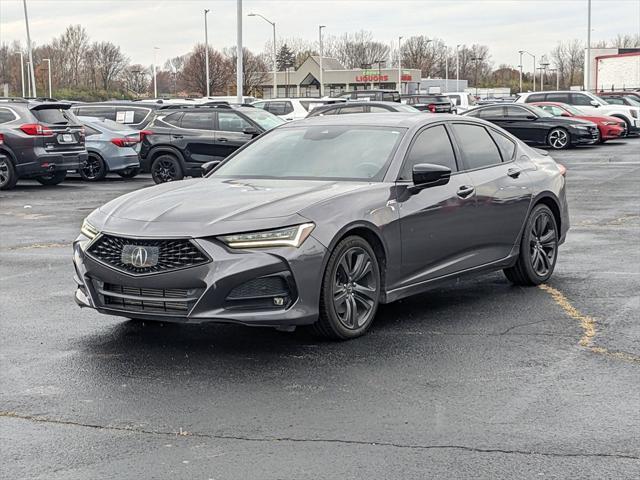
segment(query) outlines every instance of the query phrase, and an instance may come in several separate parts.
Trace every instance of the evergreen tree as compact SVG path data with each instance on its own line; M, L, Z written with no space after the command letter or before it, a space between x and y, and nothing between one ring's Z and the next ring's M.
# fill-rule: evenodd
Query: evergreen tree
M278 52L276 56L276 61L277 67L279 71L284 71L288 67L294 66L295 62L295 56L294 52L290 49L286 43L285 43Z

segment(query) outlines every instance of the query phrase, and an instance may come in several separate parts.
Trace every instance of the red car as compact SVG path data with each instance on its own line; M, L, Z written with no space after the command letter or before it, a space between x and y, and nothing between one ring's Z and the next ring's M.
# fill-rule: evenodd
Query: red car
M568 104L557 102L535 102L531 104L541 108L555 116L573 117L590 121L597 124L600 136L599 143L603 143L608 140L620 138L626 134L626 126L625 122L616 117L589 115L582 111Z

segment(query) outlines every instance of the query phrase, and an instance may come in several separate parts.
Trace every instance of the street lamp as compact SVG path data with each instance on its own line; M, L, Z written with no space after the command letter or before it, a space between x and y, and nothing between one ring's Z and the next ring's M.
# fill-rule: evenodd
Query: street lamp
M154 46L154 62L152 66L153 74L154 95L154 99L157 98L157 83L156 66L156 61L157 63L156 54L158 49L159 51L159 47Z
M532 57L533 59L533 91L536 91L536 59L535 55L532 54L524 50L519 51L519 52L522 57L522 54L526 54Z
M458 44L456 46L456 91L459 91L459 47L462 45Z
M48 63L48 80L49 94L49 98L52 98L52 90L51 71L51 63L50 59L46 58L42 60Z
M381 89L381 64L382 64L384 60L375 60L372 65L375 64L377 64L378 68L378 88Z
M482 57L475 56L471 58L471 60L476 62L475 76L474 80L476 93L476 98L478 98L478 79L477 81L479 62L485 59Z
M403 38L403 36L399 36L398 39L398 91L401 95L402 94L401 63L402 63L401 42Z
M546 70L546 68L551 64L545 59L547 58L543 55L541 59L540 66L540 79L541 91L544 91L544 74Z
M19 51L14 53L19 54L20 58L20 62L21 80L22 97L24 98L25 96L25 88L24 67L24 63L23 52Z
M587 17L588 15L587 24L587 40L586 63L585 89L588 90L591 88L591 30L591 0L588 0L588 8ZM596 87L597 90L597 84Z
M205 37L205 61L206 95L207 99L210 95L210 88L209 67L209 52L208 35L207 14L211 11L208 9L204 9L204 15Z
M273 31L273 91L272 98L277 98L277 61L276 38L276 23L271 21L262 15L257 13L249 13L248 16L256 16L261 18L267 22L272 25Z
M327 27L324 25L320 25L319 28L319 54L320 52L319 59L320 93L320 98L324 97L323 69L323 51L322 30Z
M24 13L25 19L27 38L28 55L29 59L28 65L30 77L30 90L29 94L31 97L31 89L33 94L33 98L37 96L36 91L36 83L35 79L33 59L32 50L32 45L31 41L29 25L27 7L26 0L23 0Z

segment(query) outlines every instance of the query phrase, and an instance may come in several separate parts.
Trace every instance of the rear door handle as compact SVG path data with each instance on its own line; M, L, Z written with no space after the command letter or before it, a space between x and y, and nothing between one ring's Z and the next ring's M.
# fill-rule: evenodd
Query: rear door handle
M184 138L184 136L183 135L175 134L171 136L173 137L171 138L180 139Z
M512 167L507 170L507 175L511 177L512 178L518 178L520 175L522 171L522 170L518 168Z
M473 194L475 190L474 187L464 185L459 188L457 195L461 198L466 198Z
M228 138L222 137L217 139L219 142L228 142Z

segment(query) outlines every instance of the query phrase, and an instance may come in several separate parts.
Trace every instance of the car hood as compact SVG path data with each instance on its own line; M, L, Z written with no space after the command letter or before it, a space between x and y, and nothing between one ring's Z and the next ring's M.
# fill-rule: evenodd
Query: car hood
M595 125L594 122L575 117L555 117L551 118L544 118L549 120L557 124L570 126L573 125Z
M592 115L594 116L585 115L581 115L576 118L578 118L596 123L609 122L623 123L625 121L621 119L616 117L606 116L602 115L600 116Z
M368 186L366 182L262 179L226 179L206 178L167 183L129 193L106 204L92 213L89 220L101 230L122 235L199 237L254 230L273 228L308 221L298 212L314 204Z

